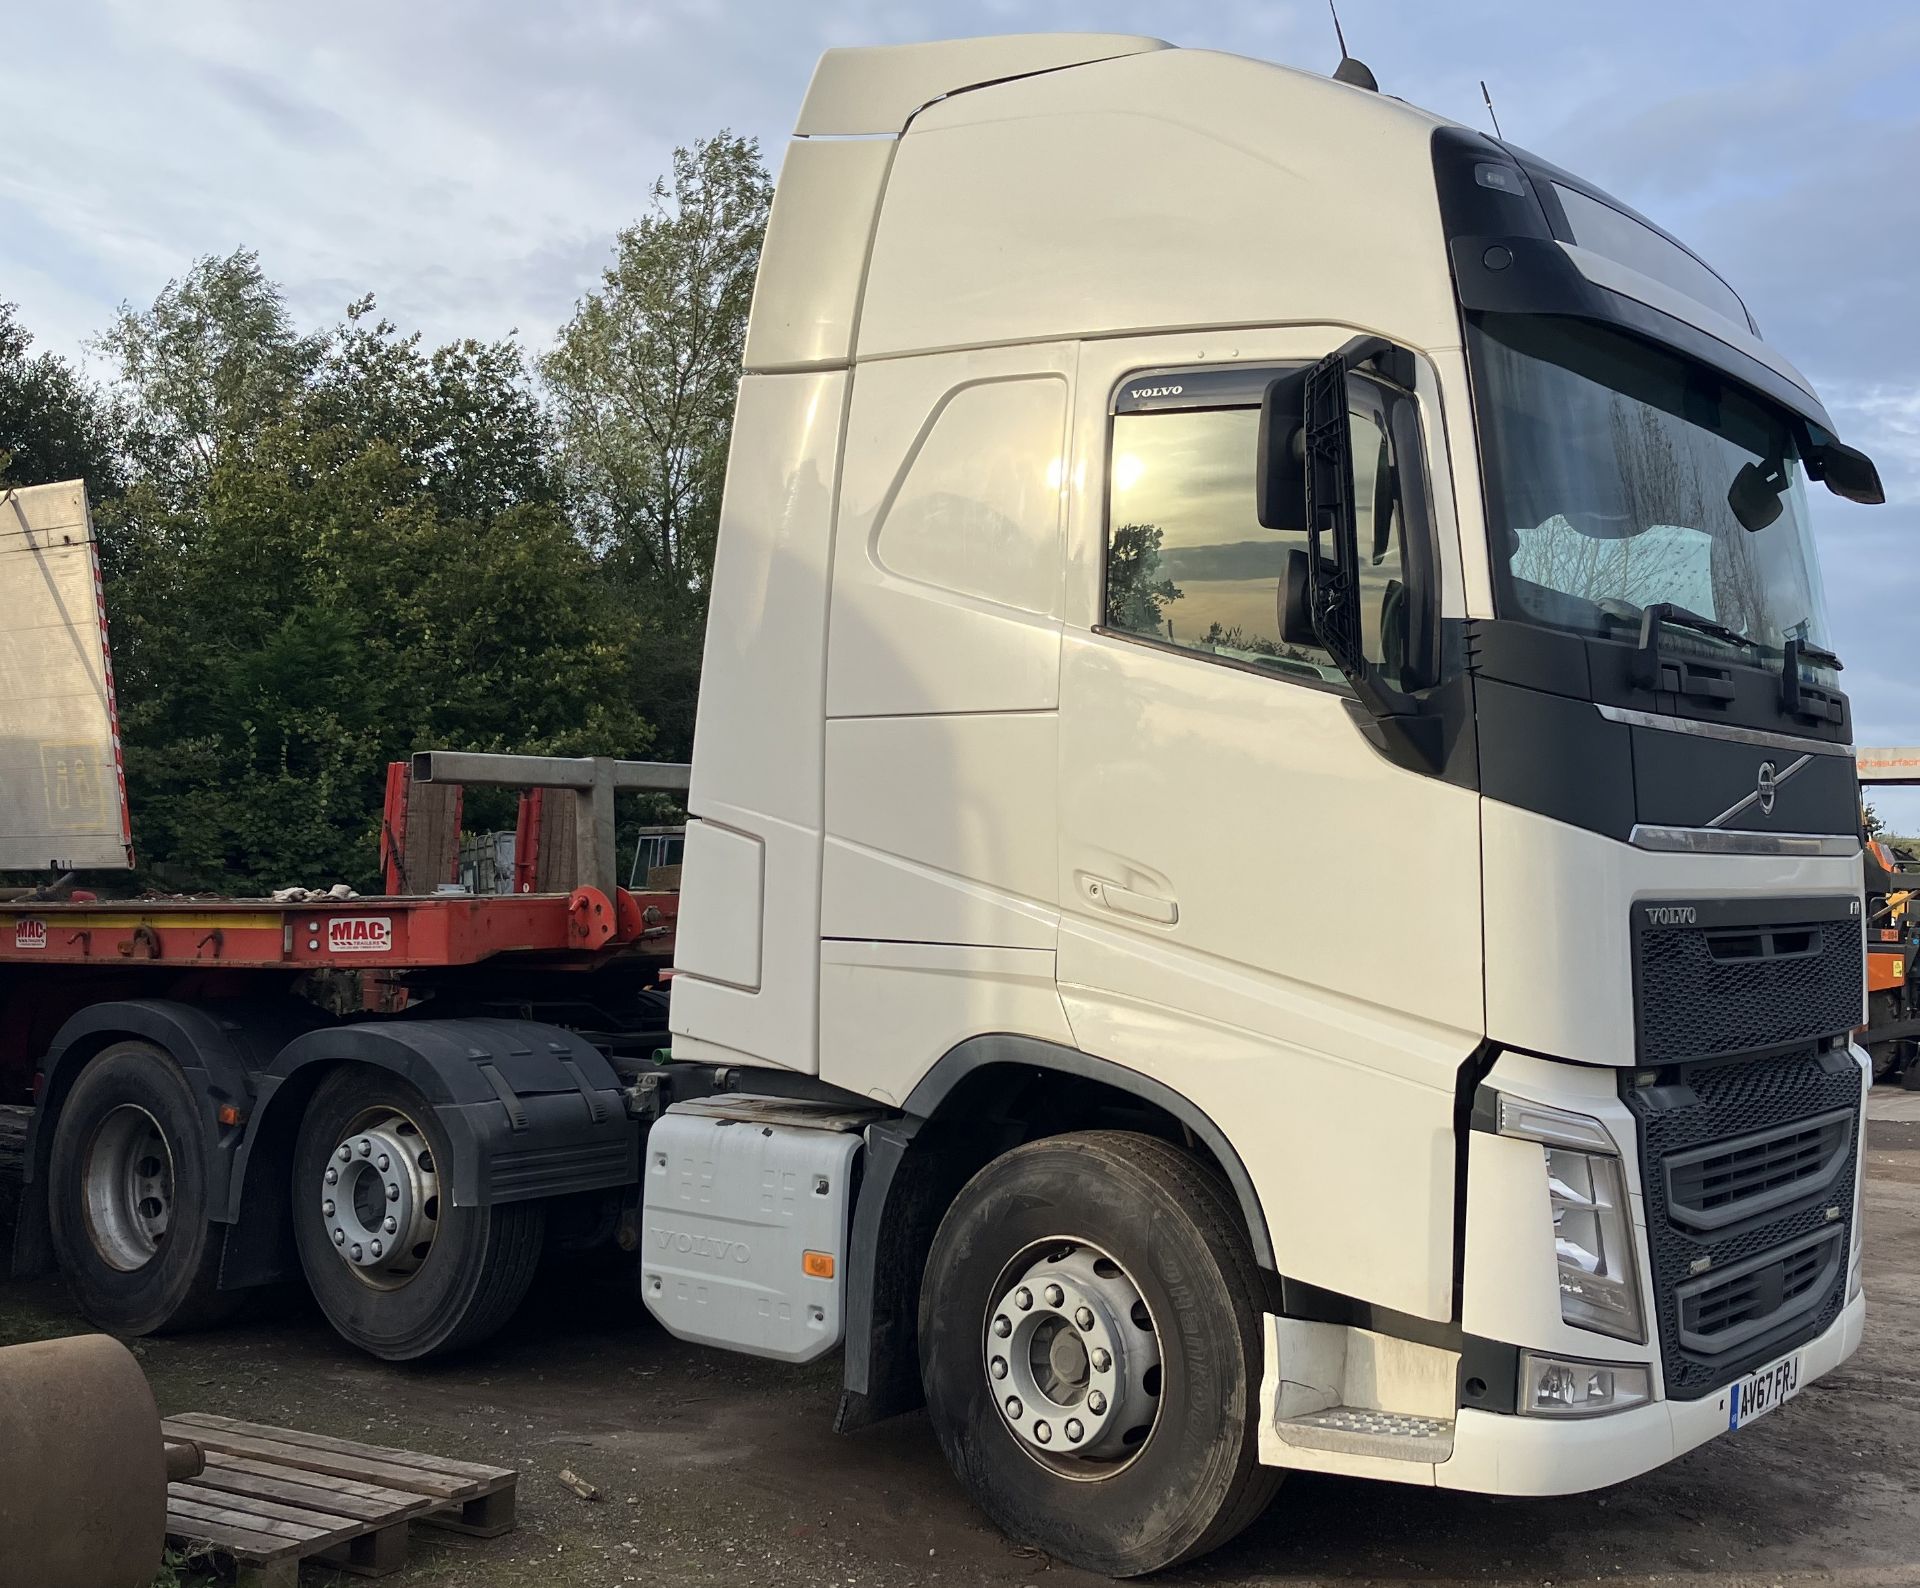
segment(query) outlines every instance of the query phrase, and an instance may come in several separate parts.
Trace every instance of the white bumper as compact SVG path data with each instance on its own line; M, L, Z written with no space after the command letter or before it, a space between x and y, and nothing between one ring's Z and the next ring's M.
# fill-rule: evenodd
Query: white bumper
M1659 1401L1636 1410L1585 1419L1557 1419L1461 1410L1456 1421L1452 1458L1427 1469L1438 1486L1500 1495L1541 1496L1587 1491L1611 1485L1653 1469L1728 1431L1729 1391L1724 1389L1695 1401ZM1862 1338L1866 1298L1857 1296L1825 1332L1803 1346L1803 1384L1826 1374L1854 1353Z

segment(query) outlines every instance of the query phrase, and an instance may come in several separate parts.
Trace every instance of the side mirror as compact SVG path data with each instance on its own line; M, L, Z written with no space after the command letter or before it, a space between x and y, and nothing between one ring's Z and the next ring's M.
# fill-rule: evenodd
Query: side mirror
M1304 368L1275 378L1268 386L1263 397L1257 447L1255 487L1257 521L1267 529L1299 531L1306 525L1306 480L1303 421L1305 385L1310 372Z
M1311 571L1307 552L1297 548L1289 551L1284 574L1279 587L1279 625L1282 642L1287 644L1314 647L1320 643L1311 617Z
M1829 439L1810 450L1807 461L1810 475L1825 482L1830 491L1846 499L1868 505L1882 504L1885 500L1884 489L1875 464L1864 452L1833 439Z

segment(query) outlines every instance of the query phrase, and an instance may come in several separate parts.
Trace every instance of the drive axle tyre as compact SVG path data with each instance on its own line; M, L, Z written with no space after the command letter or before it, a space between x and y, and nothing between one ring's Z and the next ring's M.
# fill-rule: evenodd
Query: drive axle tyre
M90 1061L74 1083L58 1116L49 1162L49 1212L55 1256L88 1320L107 1332L129 1336L206 1326L229 1314L241 1298L216 1289L225 1227L212 1225L200 1101L173 1056L153 1044L131 1040L111 1045Z
M923 1284L920 1319L921 1367L931 1419L944 1454L973 1499L1010 1537L1088 1570L1126 1578L1160 1570L1222 1545L1261 1514L1282 1476L1257 1461L1257 1410L1263 1358L1257 1270L1237 1213L1217 1179L1192 1157L1155 1138L1116 1132L1085 1132L1031 1142L990 1163L963 1188L934 1237Z
M414 1360L475 1345L509 1320L531 1284L542 1246L545 1213L538 1203L455 1207L441 1167L452 1162L436 1111L415 1089L389 1074L351 1068L331 1075L317 1088L302 1119L294 1157L292 1204L297 1249L310 1288L332 1326L347 1341L386 1361Z

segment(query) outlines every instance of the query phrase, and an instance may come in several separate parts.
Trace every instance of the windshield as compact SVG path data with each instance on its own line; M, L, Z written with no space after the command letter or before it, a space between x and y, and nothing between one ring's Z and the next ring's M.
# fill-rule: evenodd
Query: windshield
M1620 333L1571 319L1491 314L1473 317L1471 333L1498 611L1504 616L1601 637L1636 638L1643 609L1664 602L1706 622L1662 642L1777 664L1789 636L1820 652L1830 645L1794 424L1785 413L1706 367Z

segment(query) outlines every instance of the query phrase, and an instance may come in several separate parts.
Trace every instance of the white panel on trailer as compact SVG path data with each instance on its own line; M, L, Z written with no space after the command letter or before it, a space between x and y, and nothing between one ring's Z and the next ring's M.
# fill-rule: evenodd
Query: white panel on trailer
M0 492L0 870L130 869L133 859L95 537L82 481L72 481Z

